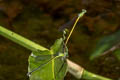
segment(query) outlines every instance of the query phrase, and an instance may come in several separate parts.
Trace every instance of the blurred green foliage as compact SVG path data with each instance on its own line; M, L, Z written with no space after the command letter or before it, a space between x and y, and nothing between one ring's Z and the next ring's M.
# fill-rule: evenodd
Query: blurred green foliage
M112 34L108 36L106 36L103 38L97 44L95 49L94 52L91 54L90 58L92 60L102 55L108 54L108 53L103 53L111 50L110 49L112 49L114 46L116 49L120 47L118 46L120 44L120 37L119 36L120 36L120 30L115 33ZM113 50L114 51L114 50ZM112 52L112 51L111 51Z
M120 49L117 49L114 53L114 54L120 62Z

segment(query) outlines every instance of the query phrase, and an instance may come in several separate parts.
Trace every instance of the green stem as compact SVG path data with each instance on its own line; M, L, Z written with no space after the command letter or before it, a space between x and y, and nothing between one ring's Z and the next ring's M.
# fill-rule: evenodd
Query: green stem
M83 73L82 78L88 80L111 80L113 79L106 78L102 76L97 75L93 73L89 72L86 70L84 70Z
M43 47L25 38L9 30L4 28L5 27L0 26L0 35L1 35L15 42L16 43L21 45L22 46L23 46L28 49L32 51L35 51L39 49L40 50L45 50L47 49Z
M18 44L21 44L19 45L23 46L28 49L32 51L39 50L37 49L42 50L48 50L46 48L35 43L17 34L9 30L4 28L1 26L0 27L0 35L1 35L13 41ZM82 77L82 78L90 80L112 80L104 77L102 77L100 76L92 73L85 70L84 71Z

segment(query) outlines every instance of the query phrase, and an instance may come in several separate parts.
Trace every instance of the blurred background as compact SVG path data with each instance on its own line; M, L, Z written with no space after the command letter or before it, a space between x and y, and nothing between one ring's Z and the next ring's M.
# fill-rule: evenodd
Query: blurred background
M94 73L107 77L117 80L120 76L120 62L113 54L109 54L98 58L92 61L89 60L89 57L95 47L96 44L98 40L99 40L104 36L106 36L115 32L119 29L120 29L120 0L59 0L61 1L55 0L0 0L0 25L7 28L43 46L49 49L56 39L61 37L61 32L58 31L59 27L64 24L70 20L79 13L80 13L82 9L86 9L87 11L86 15L79 21L74 31L68 44L69 52L69 59L84 67L87 70ZM0 80L28 80L27 73L28 62L28 58L31 52L23 47L1 36L0 37ZM65 78L65 80L77 80L72 75L68 73Z

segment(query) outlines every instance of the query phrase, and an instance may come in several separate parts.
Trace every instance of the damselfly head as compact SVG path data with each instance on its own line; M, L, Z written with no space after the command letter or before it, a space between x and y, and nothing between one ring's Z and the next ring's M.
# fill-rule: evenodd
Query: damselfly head
M31 76L31 72L28 72L27 75L29 78Z

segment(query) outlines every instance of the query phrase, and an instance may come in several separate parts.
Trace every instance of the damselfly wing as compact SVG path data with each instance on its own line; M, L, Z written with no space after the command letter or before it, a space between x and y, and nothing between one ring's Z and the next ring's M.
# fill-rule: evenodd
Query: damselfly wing
M75 22L78 16L79 15L76 16L70 21L61 26L60 25L59 31L62 31L66 29L67 28L73 27L72 26Z

